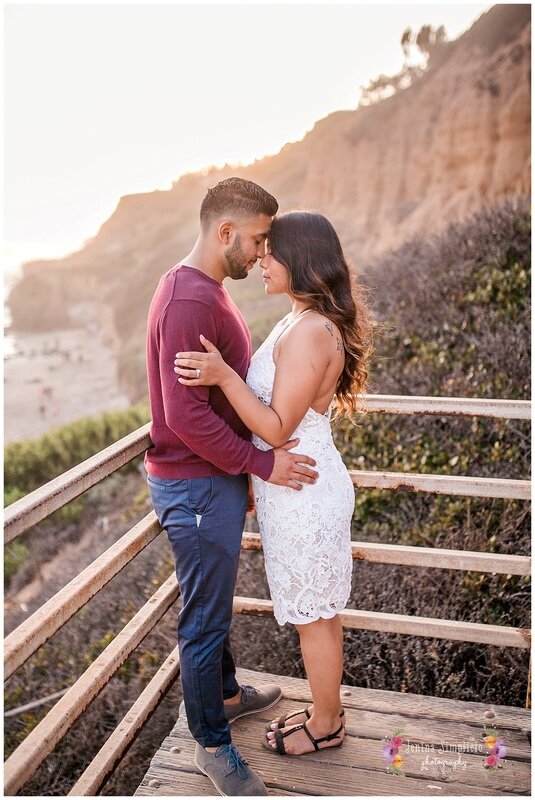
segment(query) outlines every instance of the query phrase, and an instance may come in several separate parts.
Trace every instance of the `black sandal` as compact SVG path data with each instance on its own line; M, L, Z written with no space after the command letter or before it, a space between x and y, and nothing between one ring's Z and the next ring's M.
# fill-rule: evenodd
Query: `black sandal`
M308 708L303 708L293 712L289 712L281 717L280 717L277 725L277 729L281 729L286 727L287 721L296 716L304 713L309 720L311 716ZM273 732L276 730L270 727L274 720L273 720L267 728L268 731Z
M334 733L315 739L307 728L306 722L303 723L294 726L284 734L280 729L273 731L276 745L276 750L272 748L266 736L267 747L271 750L281 755L293 755L286 752L284 743L284 739L295 732L302 729L314 746L314 751L308 751L297 755L304 755L309 752L313 752L328 748L318 748L319 743L331 741L339 737L341 740L338 744L329 746L332 748L340 747L344 741L339 735L341 731L345 729L342 723Z
M282 729L286 727L287 721L296 716L303 713L306 715L307 719L310 719L311 715L309 709L310 708L303 708L295 711L284 715L280 718L277 725L277 729ZM345 711L343 708L339 715L340 718L344 717ZM271 732L275 730L268 726L267 730Z

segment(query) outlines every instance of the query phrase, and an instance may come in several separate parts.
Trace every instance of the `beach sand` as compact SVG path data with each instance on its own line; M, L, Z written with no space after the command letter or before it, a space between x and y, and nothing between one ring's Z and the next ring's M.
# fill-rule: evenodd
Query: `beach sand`
M24 333L10 334L4 357L4 443L41 436L50 429L81 418L100 414L106 411L127 408L131 403L119 388L114 354L104 341L102 335L96 325L89 325L83 328L52 331L42 334Z

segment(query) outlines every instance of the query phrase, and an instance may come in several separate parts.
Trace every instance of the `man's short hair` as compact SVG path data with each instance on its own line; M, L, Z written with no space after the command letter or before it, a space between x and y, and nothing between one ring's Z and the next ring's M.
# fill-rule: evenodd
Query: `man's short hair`
M209 189L201 205L200 212L201 227L206 227L216 220L227 215L233 217L253 217L262 214L272 217L277 213L278 204L275 198L260 186L251 181L237 177L231 177L220 182L213 187Z

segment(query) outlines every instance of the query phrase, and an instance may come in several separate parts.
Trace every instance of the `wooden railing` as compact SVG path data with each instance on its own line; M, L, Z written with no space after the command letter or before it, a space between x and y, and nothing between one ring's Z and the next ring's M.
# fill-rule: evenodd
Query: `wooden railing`
M5 764L5 795L13 795L24 785L148 633L155 627L178 597L179 589L173 573L14 751ZM7 679L137 555L162 532L154 512L150 513L5 638L3 679ZM5 542L8 543L145 451L150 444L149 425L144 426L5 509ZM505 647L530 648L530 630L509 627L349 609L340 614L344 627L481 643ZM179 674L178 650L174 648L131 708L70 791L70 796L96 795L138 733ZM530 575L530 557L363 542L352 542L353 558L370 562L518 575ZM349 472L355 487L527 500L530 496L530 481L355 470ZM367 410L377 413L455 415L531 419L531 402L521 401L375 395L366 397ZM272 615L272 604L269 600L235 596L234 614ZM244 533L242 549L261 550L258 534Z

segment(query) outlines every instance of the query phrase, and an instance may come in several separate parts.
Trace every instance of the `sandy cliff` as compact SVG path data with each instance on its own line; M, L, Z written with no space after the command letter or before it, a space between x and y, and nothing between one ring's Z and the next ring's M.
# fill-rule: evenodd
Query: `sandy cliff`
M453 44L443 62L413 86L380 104L325 120L307 141L309 165L301 196L303 204L324 209L336 222L351 247L353 256L363 260L402 243L410 235L438 230L450 221L461 219L484 204L529 192L530 164L530 25L525 25L512 40L501 42L491 51L466 37ZM510 7L501 6L495 20L496 25L510 12ZM479 24L484 30L490 21L482 20Z

